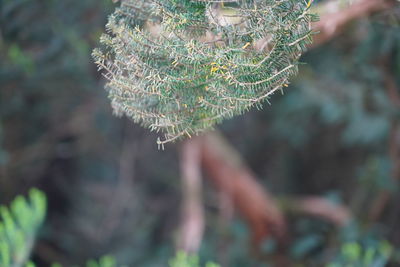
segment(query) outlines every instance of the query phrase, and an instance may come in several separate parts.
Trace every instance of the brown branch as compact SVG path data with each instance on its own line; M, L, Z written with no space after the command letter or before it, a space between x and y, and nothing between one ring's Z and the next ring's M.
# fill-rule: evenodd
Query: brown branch
M254 245L258 246L267 237L274 236L279 240L283 241L286 234L286 225L284 217L277 205L274 199L257 181L255 177L249 169L244 165L237 152L232 149L229 145L225 143L223 138L215 133L211 133L202 137L202 152L201 154L203 166L208 175L208 177L219 190L230 196L235 208L249 225L252 232L252 240Z
M200 175L197 165L197 150L200 149L201 162L209 178L222 194L230 197L235 208L249 225L252 233L253 244L257 246L267 237L274 236L279 240L284 241L286 234L286 223L284 217L275 200L257 181L255 177L245 165L238 154L218 134L212 133L204 136L189 140L185 142L181 159L184 197L182 230L181 235L187 239L180 239L181 247L188 251L196 251L200 244L204 226L204 217L201 206L201 192ZM389 8L393 5L394 1L390 0L361 0L341 10L321 14L321 20L313 24L314 30L320 32L314 39L313 47L323 44L336 36L351 22L355 20ZM319 197L311 197L300 200L296 205L296 210L312 215L322 217L340 226L346 224L351 218L350 213L346 207L334 205ZM192 244L187 240L192 239Z
M347 25L355 20L368 16L374 13L388 9L394 5L396 1L390 0L360 0L344 8L342 8L333 12L329 12L327 6L332 5L332 1L329 2L320 7L317 8L320 10L326 10L320 13L320 21L313 23L313 30L320 32L314 38L313 44L309 47L315 47L327 42L335 37L342 32L346 25Z
M219 221L219 233L220 237L217 246L217 252L218 250L217 259L218 263L222 266L229 266L229 260L230 256L229 249L231 243L231 239L229 233L229 226L231 223L234 216L234 206L233 201L230 195L223 191L219 191L217 201L218 201L219 217L218 215Z
M295 212L301 213L317 217L324 219L330 222L339 227L342 227L348 225L352 218L352 215L349 209L345 206L332 202L325 198L316 196L308 196L289 200L288 207L289 205L289 209Z
M196 253L200 247L204 230L204 214L202 200L202 186L200 164L200 144L198 138L193 138L184 142L182 148L180 161L181 165L182 193L183 193L181 226L177 244L177 249L185 251L189 253Z

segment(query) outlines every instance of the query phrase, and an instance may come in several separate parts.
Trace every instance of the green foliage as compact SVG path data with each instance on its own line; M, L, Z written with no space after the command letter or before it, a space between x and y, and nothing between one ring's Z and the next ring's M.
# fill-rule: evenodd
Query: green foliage
M12 202L9 208L5 206L0 206L0 267L33 267L37 266L29 259L37 231L42 224L45 218L47 206L46 197L44 193L34 188L29 191L29 197L17 196ZM174 259L170 259L170 267L200 267L198 257L194 256L188 256L183 252L179 252ZM85 267L115 267L119 266L114 258L110 256L104 256L97 260L88 260ZM207 263L204 267L220 267L215 263ZM62 264L54 263L51 267L62 267Z
M37 231L42 224L46 214L47 204L45 194L37 189L31 189L29 192L29 197L17 196L12 202L10 207L0 206L0 265L2 267L18 267L22 266L29 267L33 267L37 266L32 262L28 260L31 252ZM116 267L117 265L114 258L109 256L104 256L97 261L93 260L89 260L86 265L86 267ZM52 267L63 267L59 264L53 264Z
M142 129L111 117L97 73L93 71L89 50L97 41L104 27L105 17L113 7L111 0L77 0L53 1L1 0L0 17L0 204L28 184L44 184L59 197L53 205L56 220L48 222L45 227L46 238L54 249L61 245L63 251L71 260L82 263L89 257L109 251L132 266L165 266L173 250L171 228L175 227L179 189L177 179L179 175L174 148L162 154L153 150L153 135L146 135ZM369 232L377 226L394 245L399 245L396 209L399 198L394 195L378 223L369 221L369 213L377 195L389 189L392 194L399 194L392 172L394 163L387 153L389 131L399 117L398 108L392 105L384 84L386 73L400 82L400 34L398 22L392 11L353 22L348 30L326 45L307 52L301 60L308 64L301 67L299 75L291 81L291 90L285 90L285 96L273 98L273 105L263 112L254 112L227 122L221 127L226 135L269 189L282 195L301 194L325 194L332 191L343 199L343 203L352 207L355 219ZM222 255L230 267L263 266L249 252L247 226L220 229L213 198L207 198L213 191L206 188L207 229L199 259L215 259ZM321 222L317 221L304 232L296 231L289 249L298 264L305 266L322 266L337 252L341 254L340 241L336 242L337 232L332 228L325 228L318 232ZM128 161L120 147L125 147L138 158L134 169L135 185L121 188L117 160L121 155L121 162ZM124 211L117 216L109 212L109 205L123 207ZM110 229L104 227L110 219L121 222L118 227ZM91 238L94 231L109 236L100 241ZM144 14L138 25L145 31L148 14ZM121 140L121 128L128 129L127 142ZM390 69L387 73L381 69L381 62L385 59L389 61L385 66ZM131 26L134 19L126 16L124 21ZM57 210L60 206L65 208L65 214ZM159 18L152 18L152 23L158 23ZM123 197L131 194L130 202ZM137 149L131 149L130 140ZM102 188L100 197L97 188Z
M327 45L322 48L307 53L303 59L307 64L298 75L299 79L293 79L294 89L279 103L274 106L276 110L271 116L275 136L284 137L291 143L307 143L312 135L311 130L319 126L330 127L333 132L336 127L340 127L340 133L339 140L345 148L355 145L361 145L370 148L377 144L383 146L382 142L386 142L391 123L398 118L398 111L387 91L385 81L391 77L399 77L399 60L394 57L392 63L382 61L393 55L399 55L400 43L400 33L398 24L392 25L385 21L371 20L357 26L359 31L363 31L367 34L364 39L344 44L338 40L332 45ZM296 129L287 126L297 124L304 126ZM352 32L350 31L343 40L352 36ZM385 67L390 69L387 74ZM382 62L374 65L373 62Z
M35 237L37 231L44 219L46 212L46 197L42 192L36 189L32 189L29 193L29 198L27 199L22 196L18 196L11 204L9 208L1 205L0 210L1 219L0 226L0 266L5 267L15 267L22 266L28 259Z
M9 47L8 52L8 57L11 63L16 65L23 69L25 73L29 73L33 72L34 64L32 60L29 55L25 54L16 44L14 44Z
M97 260L90 260L83 266L88 267L116 267L120 265L117 265L116 261L113 257L109 256L104 256ZM52 267L64 267L60 264L56 263L51 266ZM32 267L36 266L34 265L32 265ZM79 266L75 266L73 267L77 267ZM122 265L121 267L123 267Z
M86 265L86 267L115 267L117 266L116 262L114 258L109 256L103 256L103 257L98 260L100 261L90 260L88 261Z
M174 258L170 260L169 265L171 267L199 267L201 266L198 256L192 255L188 255L184 252L178 252ZM209 262L205 264L205 267L218 267L220 266L216 264L211 262Z
M255 106L261 109L261 103L266 100L275 92L288 84L289 77L297 73L298 59L311 39L310 23L315 17L307 13L310 3L295 0L273 1L239 1L233 5L218 3L180 0L160 1L125 0L109 19L107 26L108 34L100 37L105 49L95 49L93 55L99 68L104 70L108 82L106 86L115 113L119 115L124 114L152 130L161 131L165 134L165 140L157 143L163 144L185 135L190 136L210 128L225 119L244 112Z
M110 256L104 256L97 260L90 260L86 263L85 267L116 267L118 266L114 258ZM36 267L37 265L30 261L28 261L25 266L26 267ZM56 263L55 263L50 266L52 267L63 267L63 265ZM75 266L73 267L77 267L79 266Z
M342 245L340 252L337 258L334 262L328 264L327 267L338 267L342 266L363 267L368 266L381 267L386 266L393 252L393 248L388 242L384 241L379 241L363 245L357 242L349 242Z

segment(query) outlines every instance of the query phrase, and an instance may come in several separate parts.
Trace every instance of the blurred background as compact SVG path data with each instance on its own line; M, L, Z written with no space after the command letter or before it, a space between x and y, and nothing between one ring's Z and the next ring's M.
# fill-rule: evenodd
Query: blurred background
M67 266L84 263L88 259L111 253L119 263L131 266L165 266L178 247L197 254L203 261L212 260L224 266L367 266L399 266L400 228L400 10L398 1L370 0L347 1L343 0L315 1L312 9L322 17L313 27L321 32L313 46L303 55L299 74L282 94L276 94L264 107L223 123L211 134L165 146L165 150L159 150L156 144L157 134L151 133L125 118L114 117L104 88L104 80L93 63L90 52L97 46L108 16L118 4L108 0L0 0L0 204L8 204L18 194L25 194L30 187L41 188L48 197L48 214L33 250L33 258L38 266L48 266L53 262L61 262ZM193 185L188 168L197 169ZM369 261L380 265L367 265L367 256ZM344 265L349 260L355 265Z

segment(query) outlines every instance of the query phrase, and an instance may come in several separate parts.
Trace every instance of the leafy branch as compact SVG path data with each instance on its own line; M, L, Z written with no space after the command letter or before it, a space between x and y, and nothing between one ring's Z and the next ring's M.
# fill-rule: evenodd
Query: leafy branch
M2 206L0 208L0 214L1 218L0 225L0 265L6 267L17 267L24 266L27 261L28 261L35 238L36 233L43 221L46 213L46 197L42 192L36 189L30 189L28 200L20 195L14 200L9 208Z
M107 80L107 88L114 112L119 115L124 114L151 130L165 133L164 140L158 140L159 146L183 136L190 136L211 128L225 119L244 113L253 107L261 108L263 103L274 93L289 84L289 77L297 73L299 57L311 41L311 22L317 18L308 13L311 2L303 2L295 0L218 2L175 0L164 1L124 0L110 17L107 26L107 33L101 37L102 49L95 49L92 54Z

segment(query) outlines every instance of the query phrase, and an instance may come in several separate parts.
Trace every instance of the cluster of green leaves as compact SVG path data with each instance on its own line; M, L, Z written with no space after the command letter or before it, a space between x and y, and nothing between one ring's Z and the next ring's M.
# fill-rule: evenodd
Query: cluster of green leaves
M384 241L377 241L372 243L366 244L361 244L357 242L349 242L342 245L340 252L337 256L335 260L327 265L327 267L338 267L343 266L362 267L367 266L382 267L386 266L390 259L393 252L393 248L388 242Z
M17 196L12 202L10 207L2 206L0 208L0 267L20 267L22 266L31 267L37 266L29 260L30 255L35 239L37 232L44 220L47 208L47 203L45 194L36 188L30 190L28 198L21 196ZM86 265L86 267L117 267L115 259L109 256L104 256L97 261L93 260L89 260ZM56 263L51 266L54 267L62 267L62 265Z
M47 203L45 194L41 191L35 188L30 190L28 198L22 196L18 196L11 202L10 207L0 206L0 267L36 267L35 263L29 260L30 255L35 239L37 232L44 220L47 208ZM183 252L178 252L175 258L171 259L169 263L170 267L200 267L198 256L189 256ZM110 256L104 256L97 260L88 260L85 267L115 267L119 266L114 258ZM218 267L218 265L213 263L207 263L204 267ZM62 264L54 263L51 267L62 267Z
M109 256L104 256L97 260L89 260L85 265L85 267L118 267L118 266L115 259L113 257ZM36 267L35 263L29 262L26 265L26 267ZM55 263L50 266L52 267L63 267L63 265L56 263ZM77 266L71 266L74 267L79 267Z
M0 266L7 267L16 267L21 266L28 260L37 230L41 225L45 217L46 211L46 197L42 192L36 189L30 189L28 200L22 196L18 196L11 204L10 208L3 206L0 207L0 214L1 218L0 225Z
M178 252L174 258L170 260L169 265L171 267L199 267L201 266L198 256L193 255L189 255L184 252ZM211 262L207 262L205 265L205 267L219 267L219 265Z
M108 79L107 87L115 114L124 114L152 130L164 132L165 140L158 140L160 145L183 136L189 136L210 128L225 119L244 112L255 106L261 109L261 103L266 100L275 92L288 84L289 77L297 73L298 59L311 39L310 22L316 18L308 13L310 3L295 0L273 1L237 1L236 5L226 5L222 2L218 3L180 0L158 1L123 0L121 5L109 19L107 26L108 33L100 37L104 48L94 50L93 55L99 68L104 70L104 76Z

